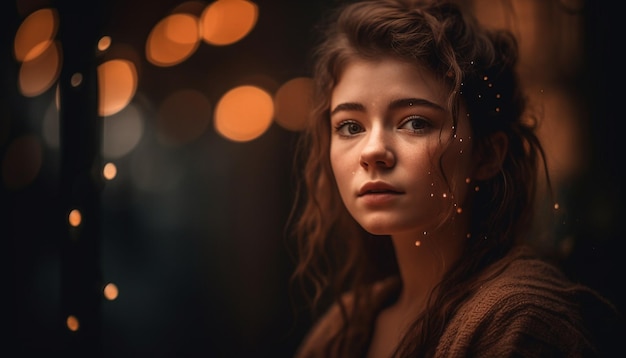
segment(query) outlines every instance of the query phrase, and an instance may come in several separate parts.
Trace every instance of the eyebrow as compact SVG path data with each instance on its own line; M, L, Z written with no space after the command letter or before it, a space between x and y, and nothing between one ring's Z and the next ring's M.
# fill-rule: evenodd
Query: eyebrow
M343 111L357 111L364 112L365 108L362 104L353 102L345 102L347 103L342 103L338 105L331 111L331 115L333 115L336 113Z
M435 103L425 99L415 98L403 98L392 101L388 106L389 109L396 109L409 107L417 105L430 107L438 110L445 111L443 107ZM330 114L333 115L338 112L345 111L357 111L364 112L365 108L362 104L354 102L347 102L339 104L332 110Z
M405 98L403 99L394 100L390 103L388 107L390 109L395 109L409 107L416 105L425 106L444 111L446 110L438 104L425 99L417 98Z

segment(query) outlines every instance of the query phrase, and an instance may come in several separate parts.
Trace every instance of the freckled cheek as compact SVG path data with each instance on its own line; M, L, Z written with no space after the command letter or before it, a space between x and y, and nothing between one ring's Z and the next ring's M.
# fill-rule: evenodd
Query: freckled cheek
M430 176L438 166L437 167L437 162L438 154L434 149L433 151L427 151L424 153L415 152L417 153L411 153L400 158L398 161L402 161L403 165L416 175L421 176Z

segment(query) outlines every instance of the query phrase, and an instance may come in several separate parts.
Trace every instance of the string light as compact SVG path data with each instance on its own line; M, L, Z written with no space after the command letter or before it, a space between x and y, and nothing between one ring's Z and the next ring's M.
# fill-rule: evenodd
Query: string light
M117 168L114 163L106 163L103 169L103 175L105 179L110 180L114 179L116 177L117 173Z
M71 210L68 217L69 223L70 225L74 227L78 227L80 225L82 221L82 217L81 213L78 209L75 209Z
M69 330L75 332L80 328L80 323L77 317L73 315L69 315L66 320L66 325Z
M118 288L115 284L111 283L109 283L104 287L103 292L104 296L107 300L111 301L115 300L119 296L119 292Z

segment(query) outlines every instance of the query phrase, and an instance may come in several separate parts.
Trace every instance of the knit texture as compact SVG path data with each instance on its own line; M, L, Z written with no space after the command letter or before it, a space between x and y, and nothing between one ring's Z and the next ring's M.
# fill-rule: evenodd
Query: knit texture
M480 279L483 283L477 291L461 305L446 327L435 353L436 357L593 357L610 356L621 338L626 338L619 314L611 304L596 292L585 286L570 281L555 267L531 255L528 251L520 250L512 253L482 273ZM298 350L296 357L326 357L325 349L329 341L338 331L342 323L339 308L335 305L317 322ZM373 289L379 306L374 308L377 312L386 298L397 295L399 286L396 279L379 282ZM363 334L368 334L371 328L362 327ZM348 297L348 312L350 302Z

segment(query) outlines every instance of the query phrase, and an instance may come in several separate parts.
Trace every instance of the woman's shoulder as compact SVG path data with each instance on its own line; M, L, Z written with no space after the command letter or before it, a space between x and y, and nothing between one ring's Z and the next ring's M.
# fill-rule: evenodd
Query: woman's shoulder
M351 315L356 306L354 292L348 292L341 297L341 302L334 302L314 324L305 337L295 356L299 358L312 357L324 357L326 353L322 350L329 345L330 340L337 335L344 323L344 320ZM400 286L400 281L398 277L391 277L376 282L369 287L370 299L367 309L371 311L373 317L375 316L374 312L382 307L387 299L395 294ZM359 312L364 313L360 307Z
M615 332L610 332L610 327L623 332L620 315L612 304L597 292L586 286L575 282L566 277L557 266L535 255L530 251L523 249L514 252L497 264L485 271L476 292L459 308L442 339L442 347L446 349L461 349L464 353L471 348L483 353L494 353L498 355L523 354L521 356L533 356L537 353L543 354L566 353L576 355L596 354L595 350L603 346L611 335L618 337ZM457 342L453 346L450 342Z
M614 309L611 303L600 294L588 286L577 282L566 276L556 264L546 260L527 247L522 247L513 251L498 263L485 271L479 279L481 283L480 288L475 292L475 297L488 306L514 308L520 306L534 306L539 303L537 309L553 310L558 311L562 310L583 308L587 305L598 305Z

